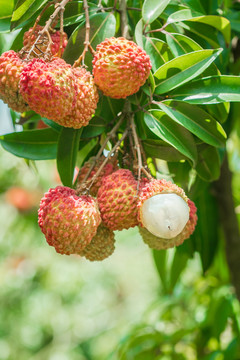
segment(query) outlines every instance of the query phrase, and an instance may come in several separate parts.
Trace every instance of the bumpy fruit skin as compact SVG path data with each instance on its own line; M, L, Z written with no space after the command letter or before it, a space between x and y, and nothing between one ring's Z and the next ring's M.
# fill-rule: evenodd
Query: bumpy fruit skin
M113 98L124 98L137 92L139 89L145 82L149 75L151 67L150 59L146 52L133 42L122 37L116 38L112 37L105 40L97 46L95 55L93 61L93 73L95 82L103 92L106 95Z
M102 219L105 226L112 230L118 230L127 229L135 226L138 224L137 215L137 182L134 177L130 170L124 169L120 169L107 176L102 179L102 184L98 191L97 198Z
M107 176L111 174L118 169L117 160L115 159L110 159L106 165L103 168L98 177L91 187L89 193L90 195L95 196L97 195L99 188L102 184L102 179L106 176ZM78 177L78 183L80 187L87 173L90 167L91 167L94 160L95 159L91 158L84 165L81 169L80 169ZM91 171L89 175L88 180L91 180L98 170L101 165L105 159L103 155L96 163L92 171Z
M52 56L57 56L61 57L67 44L68 39L67 35L64 31L62 37L62 44L61 53L60 50L60 31L56 31L56 32L50 34L52 42L50 49ZM43 28L43 27L39 25L38 24L33 32L33 28L31 28L26 32L24 33L23 40L23 45L25 49L23 50L29 50L36 40L39 34L39 33ZM32 53L30 58L32 58L40 55L46 51L48 43L48 39L44 37L44 41L39 40L41 41L37 44L37 46Z
M35 58L27 63L23 69L20 78L19 86L21 95L28 104L30 108L42 116L52 120L62 125L62 119L71 112L73 106L75 105L76 97L74 86L74 75L73 77L71 66L61 59L57 58L50 62L46 62L42 59L37 59Z
M23 98L19 91L19 87L20 75L22 70L24 66L24 62L20 58L18 54L12 50L3 53L0 57L0 97L9 107L15 111L20 112L28 111L29 109L27 102Z
M193 232L194 232L197 221L197 216L196 212L197 210L195 205L189 198L187 202L190 210L189 219L183 230L180 234L175 237L171 239L168 239L160 238L152 234L146 229L142 227L139 226L139 231L141 235L143 240L150 248L158 250L167 249L182 244L184 240L188 239Z
M40 203L40 207L38 213L38 223L49 245L54 247L57 253L69 255L72 254L81 254L81 252L90 242L95 235L98 227L101 222L101 218L96 201L93 197L83 195L78 197L73 189L63 186L59 186L50 190L45 194Z
M73 68L72 70L75 80L76 101L75 105L69 115L68 115L62 119L61 124L66 127L71 127L77 129L83 126L87 126L93 115L97 107L98 99L99 99L98 94L97 88L94 82L92 75L84 68Z
M94 236L89 245L86 246L83 250L81 254L83 256L87 259L91 261L101 261L105 259L110 256L114 252L115 246L114 232L111 230L105 227L104 225L100 224L100 226L98 227L96 235Z
M162 194L174 193L179 196L183 198L187 203L188 199L183 189L182 189L175 184L169 181L164 180L166 179L148 181L148 180L144 179L140 185L140 189L138 202L137 206L138 208L138 219L141 226L143 226L142 219L141 209L144 202L145 201L151 197L155 195Z

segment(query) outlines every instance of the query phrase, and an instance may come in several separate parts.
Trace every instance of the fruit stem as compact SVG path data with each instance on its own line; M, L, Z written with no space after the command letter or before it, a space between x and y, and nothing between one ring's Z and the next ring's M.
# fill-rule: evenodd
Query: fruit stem
M94 167L98 159L99 159L103 152L109 140L113 137L114 137L117 131L121 125L125 118L124 114L122 113L119 120L109 133L107 135L105 139L94 160L84 178L79 188L77 191L83 188L84 183L86 183L88 178ZM107 159L106 163L110 157L109 155L106 159ZM88 191L92 185L95 182L93 182L89 188ZM95 177L94 181L95 181L97 177Z
M31 53L33 52L36 45L44 34L47 34L49 41L49 43L45 54L47 54L48 50L50 49L51 43L52 41L49 32L49 30L53 22L56 18L58 16L59 12L64 12L66 4L71 0L62 0L61 2L56 4L55 6L55 10L51 16L49 18L46 23L44 27L39 33L33 45L29 51L26 60L28 61L30 58Z

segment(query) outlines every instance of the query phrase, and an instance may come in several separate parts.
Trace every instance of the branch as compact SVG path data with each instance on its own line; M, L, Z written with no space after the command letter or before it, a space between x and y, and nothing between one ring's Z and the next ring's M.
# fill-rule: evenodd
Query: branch
M129 39L130 39L130 37L128 25L127 11L127 7L126 0L120 0L120 5L119 7L121 23L121 34L124 38Z
M235 209L232 192L232 187L231 183L232 179L232 175L229 169L227 156L226 154L221 168L221 173L220 177L217 181L213 183L215 195L218 203L219 210L221 222L225 236L226 246L226 252L227 260L231 275L233 285L234 285L238 299L240 300L240 268L239 264L240 258L240 235L238 221L235 211Z

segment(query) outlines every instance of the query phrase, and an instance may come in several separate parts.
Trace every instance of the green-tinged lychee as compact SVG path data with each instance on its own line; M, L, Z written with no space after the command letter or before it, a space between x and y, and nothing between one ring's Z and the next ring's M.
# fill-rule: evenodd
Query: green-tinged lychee
M93 69L94 81L103 92L104 94L113 98L124 98L137 92L139 89L145 82L149 75L151 67L150 59L144 50L132 41L130 41L122 37L117 38L113 37L105 40L101 43L97 45L96 52L93 61Z
M75 190L63 186L59 186L50 190L45 194L40 203L40 207L38 213L38 222L42 232L43 232L49 245L54 247L57 253L68 255L73 254L81 254L82 250L88 245L96 234L98 226L101 222L101 219L96 200L90 196L77 196Z
M42 116L52 120L61 124L63 118L71 112L76 100L76 97L74 85L75 82L71 67L70 65L66 63L63 59L57 58L50 62L46 62L42 59L35 58L26 64L22 71L19 84L20 92L24 100L29 104L30 108Z
M0 57L0 97L9 107L15 111L20 112L28 111L29 109L27 102L23 98L19 91L19 87L20 75L22 70L24 66L24 62L20 58L18 54L12 50L3 53Z
M65 48L66 47L68 38L66 33L64 31L62 34L62 41L61 39L61 35L60 31L59 31L50 32L51 41L52 41L50 48L50 51L52 56L57 56L61 57ZM30 50L33 45L35 42L39 34L39 32L43 30L43 26L37 25L34 29L32 28L25 32L23 38L23 42L24 50L26 51ZM47 35L43 35L37 43L35 47L33 52L30 54L30 58L37 57L38 57L45 53L49 42ZM61 50L60 51L60 46L62 42ZM27 52L26 54L24 57L27 57Z
M62 125L66 127L71 127L77 129L87 125L95 112L99 98L97 88L93 80L92 74L84 68L77 67L79 68L73 68L72 71L74 76L75 84L76 100L75 105L72 109L70 113L59 122Z
M93 196L97 195L98 190L102 183L102 179L106 176L110 175L111 174L118 169L118 166L116 158L110 158L107 163L103 168L99 175L91 187L89 191L89 194ZM78 185L81 187L83 181L94 161L94 158L92 158L85 162L83 166L80 170L78 176ZM88 177L89 182L87 183L90 184L91 180L96 173L103 162L106 159L105 156L101 156L96 163L94 167L90 173Z
M135 226L138 224L137 215L137 182L134 177L130 170L126 169L120 169L107 176L102 179L102 184L98 191L97 198L102 219L105 226L112 230L118 230L127 229Z
M101 261L105 259L110 256L114 252L115 246L114 232L111 230L105 227L104 225L100 224L100 226L98 227L96 235L94 236L89 245L86 246L83 250L81 254L83 256L87 259L91 261Z
M139 231L141 235L143 240L150 248L158 250L167 249L182 244L184 240L188 239L193 232L194 232L197 221L197 216L196 212L197 210L194 204L191 200L188 200L188 204L190 211L189 215L189 219L187 223L181 233L174 237L170 239L169 239L158 237L149 232L146 228L139 226Z

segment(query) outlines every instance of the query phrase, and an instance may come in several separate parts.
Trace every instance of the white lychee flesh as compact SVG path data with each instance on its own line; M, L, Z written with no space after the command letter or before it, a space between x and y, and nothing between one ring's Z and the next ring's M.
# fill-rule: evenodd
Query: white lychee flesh
M142 221L143 226L150 232L154 235L161 238L170 239L176 236L181 233L189 219L189 208L186 202L179 196L175 194L171 193L172 194L161 194L155 195L146 200L143 204L141 209Z

